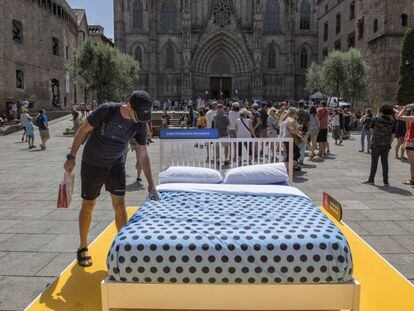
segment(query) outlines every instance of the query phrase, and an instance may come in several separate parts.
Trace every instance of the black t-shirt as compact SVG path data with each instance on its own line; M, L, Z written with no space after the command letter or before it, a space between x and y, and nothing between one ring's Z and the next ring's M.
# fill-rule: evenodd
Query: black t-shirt
M374 117L371 123L371 128L373 129L372 140L372 147L386 147L390 148L392 143L392 134L395 134L396 127L396 123L394 119L381 116L381 117Z
M363 124L363 129L367 131L369 131L371 129L371 125L373 118L373 116L371 115L367 115L365 118L365 122Z
M121 105L115 106L111 118L107 120L111 113L111 108L109 104L103 104L95 110L88 116L87 121L94 129L85 145L83 153L83 161L91 165L98 167L113 167L124 163L124 156L131 138L134 137L139 145L146 145L147 133L147 128L145 123L135 123L131 120L125 119L121 114L120 109Z

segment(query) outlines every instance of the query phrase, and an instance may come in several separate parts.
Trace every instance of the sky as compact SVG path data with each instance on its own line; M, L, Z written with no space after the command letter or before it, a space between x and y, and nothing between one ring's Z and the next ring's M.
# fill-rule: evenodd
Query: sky
M109 38L114 38L114 30L113 7L113 0L66 0L69 5L74 9L85 9L86 11L88 23L89 25L96 24L103 26L105 29L105 35Z

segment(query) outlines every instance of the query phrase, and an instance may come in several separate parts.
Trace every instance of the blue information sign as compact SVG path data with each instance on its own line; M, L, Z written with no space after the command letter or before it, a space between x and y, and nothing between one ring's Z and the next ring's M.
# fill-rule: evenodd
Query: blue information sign
M218 129L165 129L160 131L160 139L218 139L219 137Z

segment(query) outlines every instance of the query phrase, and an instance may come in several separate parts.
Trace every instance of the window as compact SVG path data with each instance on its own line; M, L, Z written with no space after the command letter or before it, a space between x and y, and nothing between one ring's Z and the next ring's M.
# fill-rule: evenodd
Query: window
M328 49L326 48L324 48L322 53L323 55L323 59L325 59L328 55Z
M352 20L355 18L355 2L352 2L350 5L349 19Z
M13 40L18 43L22 43L23 41L23 25L20 21L13 19L12 22L12 28Z
M46 0L42 0L42 7L46 7L47 5L46 4Z
M341 31L341 14L337 14L336 19L336 34L339 34Z
M378 30L378 19L375 19L373 23L373 31L375 34Z
M53 106L58 107L60 103L59 86L59 81L55 79L54 78L51 82L52 86L52 102Z
M162 27L164 31L175 31L176 29L176 4L174 0L164 0L162 4Z
M66 60L69 60L69 47L70 46L66 45L65 50L65 54Z
M231 20L231 3L227 0L217 0L214 5L213 8L212 12L213 18L213 24L222 27L222 28L227 25L230 24Z
M300 29L303 30L310 30L311 11L311 7L309 1L307 0L303 0L300 7Z
M52 4L50 0L47 1L47 6L50 12L52 12Z
M304 48L301 50L300 57L300 63L301 69L305 69L308 68L308 53L306 48Z
M364 36L364 17L362 17L362 18L358 20L357 29L358 27L358 39L361 40Z
M16 70L16 88L23 89L24 89L24 73L20 70Z
M341 50L341 40L339 39L335 41L334 45L334 49L337 50Z
M265 31L276 31L280 30L280 8L279 1L277 0L268 0L264 20L264 27Z
M167 69L173 69L175 66L175 51L173 46L172 43L169 43L166 48L165 53L165 65Z
M52 49L53 55L58 56L59 56L59 40L57 38L53 37L52 40Z
M133 20L132 24L133 29L137 29L139 30L143 29L143 5L141 0L135 0L133 4Z
M268 50L268 68L271 69L275 69L276 67L276 53L274 48L271 43L270 45L269 43Z
M56 16L57 12L57 7L55 3L53 3L53 12Z
M141 69L142 67L142 50L140 46L138 46L135 48L135 52L134 56L135 60L139 63Z
M324 25L324 40L325 42L328 40L329 30L329 26L327 21Z
M355 32L351 32L353 33L348 34L348 48L351 49L349 48L354 48L355 46Z
M327 13L329 8L328 4L326 4L325 7L325 13Z
M404 14L401 15L401 23L402 27L407 27L408 25L408 15L404 13Z

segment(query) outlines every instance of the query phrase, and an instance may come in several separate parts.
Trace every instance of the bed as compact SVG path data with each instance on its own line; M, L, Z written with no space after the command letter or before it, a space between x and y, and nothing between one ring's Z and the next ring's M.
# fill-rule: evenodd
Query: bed
M353 268L351 251L343 234L325 214L317 208L305 194L290 185L259 185L191 184L165 184L157 187L163 197L160 202L147 200L116 237L109 251L107 260L108 277L102 284L102 302L104 311L111 308L168 309L275 310L337 310L341 309L359 310L359 285L352 277Z

